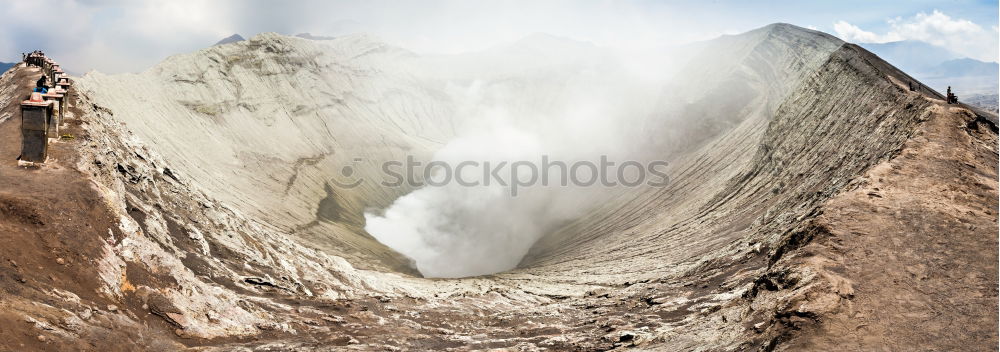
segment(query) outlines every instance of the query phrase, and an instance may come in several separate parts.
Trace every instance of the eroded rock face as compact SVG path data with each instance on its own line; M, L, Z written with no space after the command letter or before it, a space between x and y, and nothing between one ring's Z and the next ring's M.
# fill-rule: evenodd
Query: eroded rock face
M171 172L250 216L278 226L285 233L347 257L356 257L359 265L385 270L404 270L405 264L366 236L357 236L362 223L361 212L367 207L383 207L409 189L371 186L349 191L327 192L335 176L340 178L343 166L351 166L358 178L376 179L380 170L378 161L392 158L404 160L407 154L422 158L451 135L448 108L439 92L414 80L405 68L413 55L363 36L346 38L330 43L266 34L248 40L172 57L140 75L108 76L94 73L80 80L79 87L100 105L109 108L146 142L172 162Z
M79 169L79 181L91 184L102 216L112 219L87 254L94 260L81 279L97 285L66 291L57 285L39 283L39 289L66 302L50 310L14 309L57 337L45 343L91 339L113 326L147 326L148 339L129 339L131 346L171 349L184 345L223 350L247 348L304 349L343 346L416 350L518 349L599 350L633 345L669 350L821 349L841 344L858 319L886 340L857 342L849 347L945 348L963 342L992 347L996 342L996 310L962 311L963 319L984 327L976 339L961 334L938 340L908 338L928 331L945 332L949 315L930 317L907 333L891 333L882 316L913 317L945 307L946 298L917 290L945 287L951 262L965 266L975 282L955 288L954 295L973 305L996 301L996 126L961 107L944 105L934 93L905 90L907 77L864 50L817 32L786 25L774 25L706 47L703 55L719 56L712 74L696 75L707 86L667 97L691 102L681 109L656 110L669 120L706 118L683 126L694 148L664 142L648 152L670 154L672 182L668 187L625 191L538 242L517 270L467 279L427 280L408 274L406 261L367 236L358 220L366 206L384 207L405 191L370 188L342 191L323 186L355 154L377 159L412 153L429 155L455 133L454 96L428 74L407 74L415 67L438 67L426 59L361 36L312 41L269 34L172 58L141 75L90 75L77 81L81 95L74 105L87 135L65 149L77 154L63 167ZM706 93L729 89L744 91L728 106L710 108ZM920 255L931 238L941 248L954 248L955 256ZM915 303L890 312L882 307L898 294ZM892 268L893 285L866 264ZM19 304L40 298L14 292ZM527 83L526 72L505 77ZM916 179L922 189L905 186ZM573 76L559 70L552 77Z

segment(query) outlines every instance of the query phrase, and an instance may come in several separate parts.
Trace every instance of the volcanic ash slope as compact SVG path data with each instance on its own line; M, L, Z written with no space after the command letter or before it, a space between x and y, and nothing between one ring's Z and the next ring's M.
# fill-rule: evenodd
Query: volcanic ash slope
M597 350L629 345L668 350L826 349L867 328L885 339L853 339L849 348L942 349L956 346L992 348L996 343L996 125L961 106L944 105L936 91L907 91L908 76L861 48L816 31L779 24L693 46L689 62L673 82L654 91L659 101L631 126L651 133L637 136L648 156L670 159L670 186L622 191L538 240L516 270L468 279L432 280L417 278L405 259L364 233L363 211L385 207L410 190L367 187L345 190L328 185L349 164L363 175L377 175L377 162L412 155L429 158L470 124L452 84L475 81L518 104L519 111L544 112L557 108L558 90L605 58L565 65L560 57L525 70L491 71L474 56L424 58L361 35L318 41L268 34L172 58L144 73L111 76L92 73L78 80L83 120L93 139L81 141L79 169L94 179L121 222L101 252L93 281L102 283L104 295L128 304L114 315L126 322L153 315L150 325L181 344L209 344L216 348L261 347L291 349L354 344L359 348ZM948 296L920 293L946 287L960 279L946 268L963 267L965 284L952 286ZM951 302L994 308L944 313ZM915 320L894 329L885 317ZM539 47L520 44L510 57ZM929 255L927 251L950 249L956 255ZM886 268L892 280L865 267ZM905 186L916 179L928 193ZM949 325L958 318L969 326Z

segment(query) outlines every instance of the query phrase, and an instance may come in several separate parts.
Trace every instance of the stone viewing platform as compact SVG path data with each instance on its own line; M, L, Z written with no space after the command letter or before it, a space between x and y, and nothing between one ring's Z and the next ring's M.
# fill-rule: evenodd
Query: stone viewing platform
M32 93L20 103L21 119L21 155L17 158L19 165L28 166L37 166L45 163L48 157L48 146L51 140L61 139L60 128L65 124L67 109L69 102L68 96L72 86L71 80L67 77L59 64L40 51L34 51L25 57L23 63L27 67L37 67L41 72Z

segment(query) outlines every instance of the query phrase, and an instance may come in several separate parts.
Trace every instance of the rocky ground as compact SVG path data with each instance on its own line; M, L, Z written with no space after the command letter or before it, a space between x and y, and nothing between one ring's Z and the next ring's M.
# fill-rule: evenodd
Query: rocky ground
M0 154L4 160L0 174L0 229L3 252L0 276L2 283L0 324L4 350L26 350L121 349L122 344L140 344L163 338L142 337L151 330L134 320L122 320L120 309L126 309L122 302L101 294L98 263L103 254L103 247L115 236L120 218L110 207L104 192L95 180L78 168L83 142L90 137L80 118L82 110L75 106L68 109L67 127L60 132L64 137L50 143L49 162L43 167L19 167L16 160L20 152L20 100L27 96L40 73L40 69L21 66L5 73L2 78L7 100L0 116L11 116L0 123ZM74 93L69 99L77 101Z
M314 209L324 196L322 166L294 160L311 157L279 148L273 163L260 163L268 156L208 151L203 155L185 143L197 129L243 149L241 134L261 133L276 120L226 133L241 118L254 118L271 103L243 105L241 99L283 79L293 82L317 82L301 65L374 75L372 87L339 97L368 120L380 121L387 112L361 109L404 83L369 68L384 61L344 61L357 51L407 55L365 41L316 43L270 35L207 49L221 63L269 72L264 79L232 77L213 82L216 67L179 66L191 72L175 73L162 67L142 77L80 78L66 132L73 136L56 142L47 165L28 169L16 166L20 140L16 106L39 73L20 66L0 77L4 103L0 118L0 349L9 350L525 350L603 350L632 347L655 350L995 350L997 342L997 130L995 116L946 103L935 92L905 90L908 76L861 49L824 35L787 25L774 25L727 41L722 47L744 46L712 83L733 87L733 75L757 93L736 107L685 107L688 112L727 111L735 117L710 120L692 127L705 132L690 151L673 162L674 181L668 188L631 191L538 243L517 270L467 279L422 279L382 247L377 247L347 216L336 219L317 217ZM216 101L217 112L205 115L206 101L184 96L191 85L206 84L235 95ZM288 213L263 215L254 200L286 193ZM289 225L312 222L311 237L330 229L329 246L318 246ZM137 92L156 90L166 95L148 100L111 86L132 78ZM260 166L289 173L270 181L239 169ZM304 125L340 106L336 104L296 115ZM307 129L317 134L305 155L331 146L319 136L341 132ZM398 148L432 148L436 143L400 140ZM397 103L405 112L419 109L403 95ZM426 135L447 134L434 127L422 127ZM206 63L196 57L171 59L177 62ZM417 93L448 105L430 90ZM430 116L449 108L419 108ZM254 60L254 50L275 59ZM340 209L357 209L356 198ZM214 188L231 180L227 190Z

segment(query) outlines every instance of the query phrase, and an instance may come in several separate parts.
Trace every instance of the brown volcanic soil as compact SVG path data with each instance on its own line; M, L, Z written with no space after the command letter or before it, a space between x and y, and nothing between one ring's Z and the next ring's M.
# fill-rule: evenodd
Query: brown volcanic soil
M785 346L790 350L949 350L982 351L997 350L998 312L997 300L998 244L997 139L996 126L962 108L938 101L931 116L905 144L899 156L870 170L864 177L862 187L835 197L823 206L823 212L811 225L818 229L816 239L803 247L792 262L845 278L853 288L841 294L851 297L851 303L824 317L817 330L804 334Z
M56 313L63 308L80 313L79 300L102 309L89 312L96 321L108 305L122 305L98 294L97 258L101 257L101 241L112 241L109 231L118 230L117 217L113 216L92 180L75 168L79 155L75 149L80 141L88 138L80 119L69 119L59 133L75 137L50 144L48 162L42 167L19 167L16 160L20 153L20 130L19 99L14 99L4 107L0 114L12 113L12 118L0 123L0 235L0 350L133 350L126 344L141 345L142 330L134 326L117 330L105 330L106 335L83 335L81 339L60 341L58 345L51 345L54 335L41 324L24 320L23 315L36 317L40 320L61 315ZM14 69L8 84L17 84L15 97L27 97L41 72L36 68ZM64 327L85 322L57 319ZM74 104L67 110L76 117L83 114ZM55 294L69 298L63 301L54 298L55 289L72 294ZM71 93L71 99L75 100L75 93Z
M752 306L761 311L752 313L750 321L766 321L753 327L761 332L757 344L763 349L795 350L900 351L937 350L996 351L998 336L998 254L997 127L988 116L978 116L963 106L949 105L931 95L932 113L916 130L893 159L876 165L860 178L858 187L825 201L816 215L782 243L785 248L774 255L766 274L754 284ZM774 320L765 316L774 312Z

